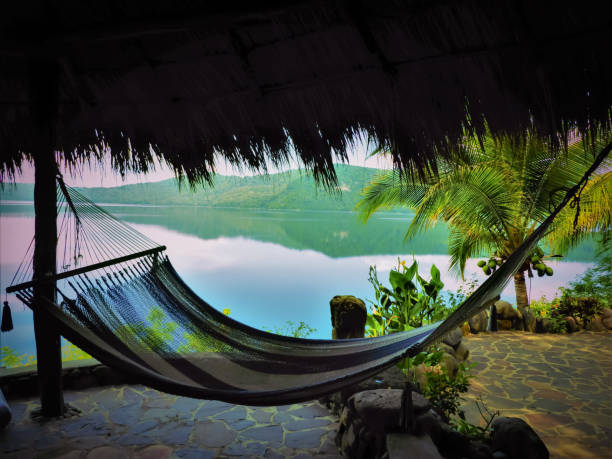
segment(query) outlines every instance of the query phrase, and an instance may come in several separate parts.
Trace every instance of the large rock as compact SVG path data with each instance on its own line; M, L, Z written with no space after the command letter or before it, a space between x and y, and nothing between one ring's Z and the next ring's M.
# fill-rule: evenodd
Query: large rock
M601 314L604 319L607 318L612 318L612 309L607 307L604 307L602 310Z
M502 300L499 300L494 303L496 309L497 315L498 320L511 320L518 319L518 311L514 309L510 303Z
M578 331L578 326L575 320L572 316L567 316L564 318L566 323L568 333L572 333Z
M468 325L469 323L471 333L475 334L481 332L486 331L487 328L488 318L487 312L484 310L479 313L475 315L468 320Z
M455 350L455 356L458 362L462 362L466 360L469 356L469 350L463 342L459 344L459 345Z
M359 383L345 388L338 392L333 393L320 399L321 403L328 406L334 413L339 414L349 398L354 394L368 390L385 389L403 389L407 381L406 375L397 366L393 366L378 374Z
M492 425L491 443L493 451L501 451L511 458L530 459L549 459L549 453L545 445L533 429L522 419L516 418L501 417L496 419Z
M612 330L612 317L604 317L602 321L602 323L608 330Z
M451 331L444 337L443 342L444 343L450 346L455 349L458 347L461 342L463 334L461 328L457 327Z
M359 338L364 337L365 329L365 324L367 316L367 310L365 304L362 300L351 295L334 296L330 301L330 305L332 328L332 339Z
M597 314L593 316L591 320L586 324L585 329L591 331L605 331L608 329L604 326L603 321L601 316Z
M534 313L529 309L531 308L526 308L522 310L523 322L525 331L534 332L535 332L536 328L536 317Z
M353 412L355 412L371 432L380 433L394 431L400 429L400 416L402 393L404 391L397 389L380 389L361 392L354 395L349 399L349 406ZM431 408L431 403L420 394L412 391L413 411L415 417L425 413Z
M402 433L393 433L386 436L386 444L389 459L411 459L415 458L424 459L443 459L432 440L428 435L418 436Z
M496 310L498 322L499 329L503 330L518 329L523 329L523 317L521 313L517 310L513 308L511 304L507 302L502 300L497 300L494 304ZM509 329L506 321L510 321L511 325Z

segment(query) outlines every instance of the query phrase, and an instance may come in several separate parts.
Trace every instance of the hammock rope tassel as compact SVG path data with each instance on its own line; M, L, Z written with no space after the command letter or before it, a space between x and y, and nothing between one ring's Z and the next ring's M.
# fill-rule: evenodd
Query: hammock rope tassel
M4 304L2 312L2 318L0 327L0 331L7 332L13 329L13 323L11 311L8 301L4 301Z

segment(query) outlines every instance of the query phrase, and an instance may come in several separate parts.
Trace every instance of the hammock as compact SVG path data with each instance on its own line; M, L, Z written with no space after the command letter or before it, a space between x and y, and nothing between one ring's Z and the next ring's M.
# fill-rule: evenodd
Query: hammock
M58 211L61 221L58 227L58 260L62 260L61 268L55 277L58 300L44 299L34 302L34 281L24 281L31 270L32 245L7 292L14 292L29 308L44 307L63 336L101 362L131 375L137 381L164 392L196 398L213 399L248 405L276 405L311 400L368 378L408 356L414 355L440 340L446 334L472 316L486 308L496 300L507 282L524 262L561 208L569 201L575 191L569 192L563 201L506 262L483 283L458 309L442 322L409 331L381 337L344 340L311 340L281 336L265 332L238 322L218 311L196 295L181 279L164 253L165 248L114 217L73 188L66 187L60 177L58 189Z

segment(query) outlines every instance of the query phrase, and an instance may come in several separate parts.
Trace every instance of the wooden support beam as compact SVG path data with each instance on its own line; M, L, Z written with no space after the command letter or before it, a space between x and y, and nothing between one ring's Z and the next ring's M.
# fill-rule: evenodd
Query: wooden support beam
M59 67L55 61L39 58L33 58L29 66L31 133L35 144L33 153L35 172L34 200L35 218L35 238L33 268L33 279L56 275L57 218L56 185L57 164L55 159L56 139L55 125L58 112ZM42 303L42 298L55 300L55 282L37 283L34 288L34 308L33 313L41 403L41 415L48 417L62 416L65 410L62 389L62 370L60 335L57 330L51 327L52 322L43 308L35 306Z

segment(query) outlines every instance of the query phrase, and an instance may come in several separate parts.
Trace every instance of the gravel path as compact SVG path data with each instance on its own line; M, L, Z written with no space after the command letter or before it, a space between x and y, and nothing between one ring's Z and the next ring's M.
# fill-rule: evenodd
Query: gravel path
M520 332L503 332L473 335L464 338L470 353L470 360L479 363L473 371L475 377L465 402L467 419L475 423L481 418L474 402L480 396L490 410L500 410L502 416L519 417L529 423L540 436L549 449L552 458L612 458L612 332L595 333L582 331L571 335L535 334Z

